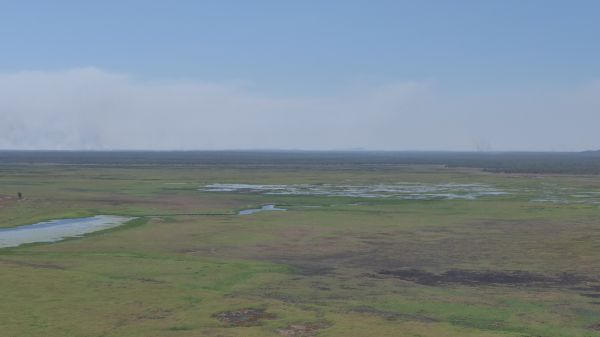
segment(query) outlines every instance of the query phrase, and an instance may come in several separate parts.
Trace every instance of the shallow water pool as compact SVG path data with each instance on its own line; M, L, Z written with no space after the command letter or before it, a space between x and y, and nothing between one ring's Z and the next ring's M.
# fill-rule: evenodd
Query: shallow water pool
M12 228L6 228L0 229L0 248L13 247L28 243L45 242L54 242L62 240L69 237L77 237L85 234L115 227L121 225L135 218L109 215L99 215L92 217L52 220L29 225L20 226Z
M281 208L277 208L276 206L272 204L267 204L269 205L265 205L258 209L251 209L243 210L239 212L239 215L249 215L260 212L265 211L285 211L288 209Z

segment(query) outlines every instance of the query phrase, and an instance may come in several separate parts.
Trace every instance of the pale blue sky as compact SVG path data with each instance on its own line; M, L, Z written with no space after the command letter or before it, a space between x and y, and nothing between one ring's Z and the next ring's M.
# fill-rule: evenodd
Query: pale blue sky
M249 147L331 148L360 147L387 149L471 149L475 143L489 143L493 149L583 149L600 146L600 140L587 129L589 123L600 125L597 96L600 77L600 1L349 1L58 1L20 1L0 1L0 71L5 87L14 88L14 82L34 81L22 87L37 87L35 92L5 94L0 131L16 133L36 130L23 117L53 114L10 99L16 95L37 95L56 81L64 84L63 94L84 82L93 87L102 79L118 79L128 90L100 94L101 107L74 104L73 97L61 96L66 109L103 111L121 103L117 99L152 85L157 92L179 94L196 90L188 86L217 87L225 95L239 95L258 103L249 110L236 106L238 113L261 118L302 114L321 116L324 112L313 110L324 100L336 118L348 119L350 124L336 128L330 123L314 130L323 133L319 143L299 138L285 143L278 135L255 142L243 138L233 142L212 135L210 140L189 138L184 143L157 143L140 134L138 142L112 141L112 125L99 131L95 141L51 140L24 144L0 135L0 147L105 148L240 148ZM434 132L437 136L414 143L387 129L389 122L413 126L407 129L424 128L429 120L435 127L425 133ZM222 115L223 105L211 96L180 109L182 118L190 114ZM376 139L382 130L390 134L378 140L350 137L371 113L379 114L370 131ZM537 134L539 141L529 143L527 133L537 128L533 120L550 118ZM407 101L379 104L380 91L391 96L410 96ZM455 121L456 134L441 127ZM557 102L544 106L547 97L561 97ZM502 138L507 132L517 132L516 137ZM62 110L54 98L52 111ZM401 92L390 93L388 88L402 87ZM346 112L345 105L363 108ZM83 133L81 125L69 126ZM347 103L360 95L359 103ZM256 134L266 132L258 124ZM86 125L88 117L78 117ZM70 116L91 112L72 112ZM523 125L511 127L520 120ZM564 131L564 139L556 136ZM142 109L134 104L130 109Z

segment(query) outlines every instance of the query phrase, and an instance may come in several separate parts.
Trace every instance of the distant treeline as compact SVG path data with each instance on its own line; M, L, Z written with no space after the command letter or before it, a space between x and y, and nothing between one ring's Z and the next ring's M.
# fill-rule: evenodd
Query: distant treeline
M512 173L553 173L576 174L600 174L600 151L576 152L406 152L384 151L0 151L0 164L8 165L23 164L109 165L264 165L283 166L324 165L331 166L342 165L346 166L359 165L441 165L449 167L457 167L480 168L488 171Z

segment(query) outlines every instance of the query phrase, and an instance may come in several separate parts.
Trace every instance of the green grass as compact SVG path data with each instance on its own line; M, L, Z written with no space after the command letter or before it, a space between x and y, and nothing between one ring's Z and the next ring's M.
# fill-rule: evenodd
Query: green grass
M22 191L25 200L5 199L0 200L0 227L10 227L58 218L111 214L140 217L123 226L52 244L35 244L0 250L0 319L3 336L281 336L280 330L292 325L326 322L328 327L319 330L317 336L600 336L592 327L600 322L600 299L583 295L595 292L578 285L437 284L427 285L378 275L378 271L411 268L437 273L453 269L488 271L518 270L544 275L567 273L586 278L589 286L600 276L600 228L597 221L600 210L598 204L558 204L529 202L547 185L579 191L600 190L600 178L591 176L529 176L484 173L480 171L424 167L353 169L340 171L323 168L163 167L117 167L25 166L21 167L0 167L0 196L13 196ZM511 195L470 200L448 200L426 201L315 196L293 196L202 192L200 186L213 183L295 184L306 183L357 184L405 182L442 183L485 183L511 191ZM275 316L250 327L230 326L212 317L217 312L262 307ZM236 211L268 203L283 205L290 211L237 216Z

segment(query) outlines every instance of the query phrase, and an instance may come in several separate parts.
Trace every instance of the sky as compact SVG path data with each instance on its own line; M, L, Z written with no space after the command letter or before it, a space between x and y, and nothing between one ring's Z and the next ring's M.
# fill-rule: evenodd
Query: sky
M335 150L353 149L394 150L510 151L573 151L600 149L600 1L507 0L401 1L368 0L288 1L184 1L74 1L0 1L0 149L140 149L163 150L274 149Z

